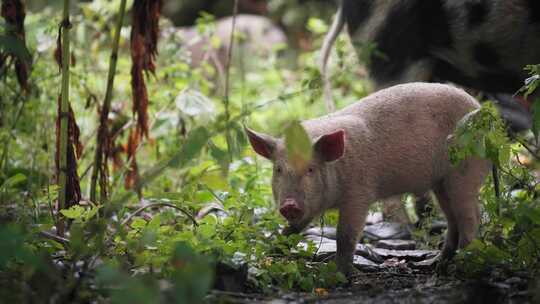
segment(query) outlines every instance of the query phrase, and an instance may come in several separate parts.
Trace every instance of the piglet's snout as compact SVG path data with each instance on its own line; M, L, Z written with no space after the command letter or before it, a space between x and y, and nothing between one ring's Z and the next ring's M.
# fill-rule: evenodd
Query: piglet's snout
M282 215L288 220L294 220L299 219L302 215L303 211L302 209L296 200L292 199L286 199L281 205L279 210Z

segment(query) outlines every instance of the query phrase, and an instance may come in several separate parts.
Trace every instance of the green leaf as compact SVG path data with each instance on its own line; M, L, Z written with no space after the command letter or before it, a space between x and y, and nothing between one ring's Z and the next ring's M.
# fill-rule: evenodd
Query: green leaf
M227 174L229 167L229 156L226 150L222 149L211 142L209 145L209 150L210 154L215 161L220 165L223 175L227 175Z
M305 170L312 158L313 150L311 140L307 133L301 124L297 121L292 121L289 125L285 130L285 141L287 152L288 159L289 163L296 171L300 172Z
M492 137L493 137L492 134L488 134L485 139L485 148L486 158L490 160L496 164L494 165L500 166L499 163L499 148L496 144Z
M178 156L171 160L171 166L178 167L184 166L188 162L194 158L199 154L210 138L210 134L206 128L202 127L199 127L189 133L188 139L184 143L180 152Z
M531 208L529 209L528 209L526 213L525 213L528 218L536 224L540 226L540 209L535 209Z
M322 20L317 18L310 18L308 21L307 28L308 26L308 30L316 34L322 34L328 32L328 27L326 23Z
M25 44L22 40L14 36L10 35L0 35L0 50L3 50L4 52L12 54L29 64L32 62L32 57Z
M84 213L84 208L78 205L76 205L71 207L68 209L64 209L59 211L67 218L70 219L81 219Z
M518 256L522 262L523 262L529 267L534 266L538 262L538 258L540 255L540 227L528 232L525 232L523 236L519 242L517 246L518 250Z
M220 164L228 160L228 155L226 151L217 146L213 144L211 145L210 146L210 155Z
M232 143L231 142L232 147L231 148L233 155L241 155L245 146L248 144L246 135L245 134L244 129L242 125L236 122L232 122L234 123L231 123Z
M0 191L4 191L8 189L11 189L22 183L26 182L27 178L24 174L23 174L20 173L16 174L7 179L0 187Z
M500 147L498 157L499 165L501 166L505 166L510 161L510 157L511 151L510 146L506 145L504 145Z
M91 208L87 209L81 206L77 205L76 205L74 206L73 206L68 209L64 209L60 211L65 217L70 219L75 220L78 222L86 222L93 218L95 216L96 216L101 206L95 206Z
M189 160L195 157L202 149L206 144L210 136L208 130L203 127L199 127L191 132L188 138L183 147L183 153L185 160Z
M485 138L483 137L478 140L475 143L473 147L475 155L476 155L482 158L486 158L486 149Z
M159 214L154 216L153 217L148 224L146 228L152 231L156 231L157 232L161 224L161 217Z
M540 98L535 100L532 105L533 121L532 131L535 136L536 143L538 146L538 138L540 130Z
M144 219L137 217L132 222L130 226L135 230L141 230L145 228L147 223L146 222Z
M95 216L96 216L100 208L102 208L102 206L95 206L91 208L90 209L85 211L85 216L84 218L86 222Z
M456 130L449 141L450 160L455 165L472 156L488 159L498 166L507 165L510 158L510 142L506 134L504 125L495 107L491 103L487 102L482 105L482 108L471 112L463 117L458 123Z
M203 238L210 239L216 234L216 229L215 225L209 224L203 224L198 227L197 230L198 235Z
M195 90L188 89L183 91L177 96L175 101L177 108L185 114L189 116L198 117L207 120L212 118L215 116L216 112L215 106L211 100L200 92Z
M204 256L194 251L188 243L180 242L175 245L170 263L173 267L173 271L170 278L173 283L172 294L173 298L167 302L176 303L204 303L203 299L210 289L212 285L213 277L213 268L208 259Z

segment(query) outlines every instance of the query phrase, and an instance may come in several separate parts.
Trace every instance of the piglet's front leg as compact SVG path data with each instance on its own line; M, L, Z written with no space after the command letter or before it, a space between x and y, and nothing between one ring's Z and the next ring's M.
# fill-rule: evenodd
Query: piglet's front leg
M363 230L368 209L368 204L356 201L350 201L339 208L339 219L337 231L337 250L336 261L338 270L347 276L352 275L356 270L353 265L353 257L360 235Z

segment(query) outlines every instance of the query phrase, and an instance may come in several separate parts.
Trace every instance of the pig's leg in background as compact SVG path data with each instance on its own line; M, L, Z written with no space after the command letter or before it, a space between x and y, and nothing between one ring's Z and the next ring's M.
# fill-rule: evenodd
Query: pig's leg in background
M407 225L411 223L411 220L408 215L406 211L405 204L402 202L401 195L393 196L383 200L383 214L385 221L395 222ZM417 227L421 226L432 211L432 206L430 193L427 192L423 194L418 196L414 195L415 203L415 211L418 218Z
M355 198L343 202L343 204L339 208L339 218L337 230L337 249L336 262L339 270L346 275L352 274L355 270L352 263L355 250L364 226L369 207L369 201L365 200L365 196L359 195L355 195Z
M432 213L433 209L432 200L429 192L427 192L423 194L415 197L415 212L418 218L417 227L420 227L424 222L427 217Z
M397 196L392 196L383 200L383 211L384 221L388 221L401 223L406 225L410 223L410 220L407 214L404 203L402 202L401 195L395 195Z

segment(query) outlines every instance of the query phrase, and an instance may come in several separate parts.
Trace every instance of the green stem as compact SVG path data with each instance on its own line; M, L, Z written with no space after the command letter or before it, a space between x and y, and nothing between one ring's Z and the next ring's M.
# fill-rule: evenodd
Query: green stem
M64 209L66 205L66 195L67 191L66 187L67 181L67 160L69 109L69 82L70 38L69 34L70 28L69 14L70 4L70 0L64 0L62 27L62 75L61 98L61 102L59 114L60 116L60 133L59 162L59 210ZM60 220L57 224L58 235L63 236L64 232L64 223Z
M90 196L90 200L95 203L97 196L96 191L99 172L104 169L102 167L103 157L106 157L103 152L108 136L108 128L107 123L110 110L117 64L120 35L121 30L125 14L127 0L121 0L119 11L119 16L117 20L116 28L113 40L113 47L111 52L107 84L105 97L100 117L100 122L97 139L96 146L94 164L92 172ZM100 203L106 199L105 195L106 193L105 189L101 189Z
M238 0L234 0L234 4L232 22L230 37L230 42L228 47L226 67L224 95L225 119L227 125L229 124L230 118L230 71L232 58L232 54L234 42L234 35L236 24L236 18L238 14ZM228 163L232 162L232 137L229 129L227 129L225 133L228 153L229 158Z

